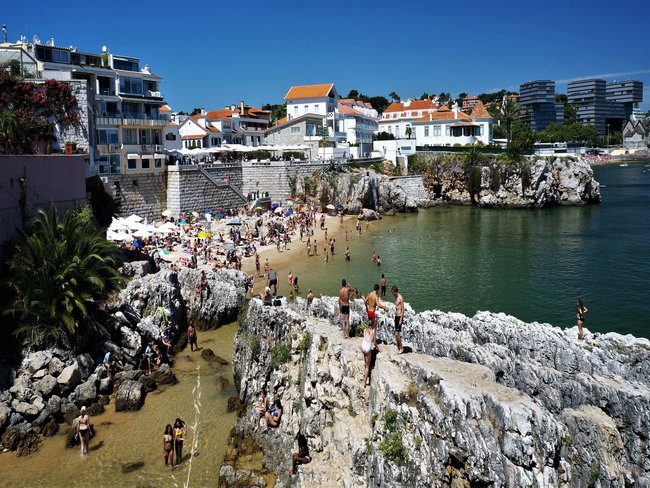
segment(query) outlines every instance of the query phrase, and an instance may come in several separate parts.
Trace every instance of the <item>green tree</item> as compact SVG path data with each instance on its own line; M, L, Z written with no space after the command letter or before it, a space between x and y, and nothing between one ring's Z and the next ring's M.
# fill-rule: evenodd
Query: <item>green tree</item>
M411 139L412 132L412 128L410 126L405 129L405 135L409 138L407 139Z
M5 147L4 154L9 154L9 144L15 137L18 130L18 122L15 114L8 110L0 110L0 132L5 143Z
M536 139L536 135L530 126L526 125L520 120L516 120L512 123L511 132L512 137L510 141L515 141L520 144L524 148L530 148L534 143Z
M430 96L427 92L423 92L423 93L419 99L420 100L425 100L429 98L430 98Z
M69 210L60 221L56 207L39 210L39 215L17 240L14 253L9 262L10 277L8 284L13 293L9 307L5 310L5 314L13 316L19 326L15 332L36 345L47 345L53 342L72 344L79 333L101 329L99 322L99 304L120 288L123 279L117 271L117 246L104 239L101 231L95 229L87 213L76 209Z
M400 98L398 94L394 91L393 91L389 93L389 97L395 102L400 102Z
M468 94L466 92L462 92L457 96L461 99L467 98Z
M201 108L195 107L190 114L190 116L192 116L197 115L201 113Z
M262 109L271 112L271 121L274 126L277 122L277 121L287 116L287 108L286 103L282 104L270 104L268 103L262 106Z
M571 125L577 122L577 111L575 105L566 104L564 107L563 116L565 125Z
M450 93L441 92L438 96L438 102L442 105L443 105L447 104L450 98Z
M566 94L563 94L560 93L556 94L554 99L555 103L561 103L566 105L568 102L568 98Z
M395 138L393 134L385 131L384 131L374 134L373 135L373 140L381 141L382 140L394 140Z
M357 90L353 89L351 90L350 90L346 98L357 99L358 99L359 95L359 93Z
M371 97L366 100L362 100L362 101L371 103L373 107L378 113L382 113L389 105L388 99L382 96L378 96L374 97Z
M501 106L500 116L500 120L505 124L508 137L507 138L508 147L512 138L512 133L511 129L514 121L519 119L521 115L521 107L518 101L514 99L510 98L506 98L503 102Z

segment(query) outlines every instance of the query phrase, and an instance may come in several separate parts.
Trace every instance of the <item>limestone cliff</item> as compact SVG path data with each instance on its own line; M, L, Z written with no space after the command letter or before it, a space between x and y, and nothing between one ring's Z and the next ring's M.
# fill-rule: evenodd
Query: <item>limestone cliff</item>
M235 380L247 413L238 421L235 431L240 439L251 435L264 451L263 465L277 475L276 486L521 486L599 487L648 486L650 482L650 444L647 427L650 416L650 341L612 333L600 336L597 343L576 344L576 332L538 323L526 324L508 315L479 312L475 317L432 311L416 314L408 306L403 336L411 351L396 356L394 346L383 344L373 367L370 388L362 385L364 363L360 351L361 338L341 339L335 298L316 299L311 314L305 313L303 299L284 307L264 307L258 300L252 300L246 321L237 333L233 358ZM280 427L265 434L254 432L250 409L265 386L272 402L280 398L284 409ZM296 484L287 475L298 431L307 437L313 462L299 467ZM378 337L390 345L393 340L391 307L388 314L380 311ZM234 474L233 467L223 467L221 481L226 487L246 478L244 473ZM364 315L360 300L352 305L351 322L360 323ZM265 486L259 476L255 484Z

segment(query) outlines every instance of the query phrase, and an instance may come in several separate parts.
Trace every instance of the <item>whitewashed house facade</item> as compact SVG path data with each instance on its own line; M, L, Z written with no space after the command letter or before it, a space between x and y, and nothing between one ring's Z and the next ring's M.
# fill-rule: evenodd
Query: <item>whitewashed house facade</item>
M480 144L487 145L492 142L493 120L480 100L474 107L470 115L461 112L456 104L450 109L444 106L412 122L413 131L417 146L460 146Z

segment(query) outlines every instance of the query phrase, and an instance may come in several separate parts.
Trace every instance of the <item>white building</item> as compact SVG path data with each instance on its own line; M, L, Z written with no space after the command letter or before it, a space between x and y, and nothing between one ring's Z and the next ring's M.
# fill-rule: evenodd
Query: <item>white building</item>
M407 127L412 129L412 123L416 120L421 118L435 111L437 107L431 99L428 98L424 100L415 100L409 99L404 102L394 102L390 104L382 114L381 118L378 122L378 131L392 134L397 138L408 137ZM412 133L411 137L415 136Z
M179 130L180 125L173 116L171 108L167 105L163 105L160 109L161 117L168 121L168 125L163 130L163 143L165 151L181 150L182 146L182 142Z
M239 107L232 105L220 110L206 112L203 108L200 113L187 118L181 122L179 129L183 148L191 147L208 148L217 147L223 144L240 144L248 146L258 146L264 143L264 133L269 124L270 112L246 105L242 101Z
M338 104L338 111L341 116L340 121L341 131L346 134L346 141L351 144L371 144L373 135L378 131L378 123L379 117L377 112L370 103L366 103L352 99L341 99Z
M633 118L628 121L623 130L623 147L626 149L647 149L650 144L650 118L640 119Z
M411 123L413 128L417 146L461 146L479 144L489 145L492 141L493 120L484 106L480 100L474 107L470 116L459 110L456 103L451 111L446 105L434 111L427 114Z

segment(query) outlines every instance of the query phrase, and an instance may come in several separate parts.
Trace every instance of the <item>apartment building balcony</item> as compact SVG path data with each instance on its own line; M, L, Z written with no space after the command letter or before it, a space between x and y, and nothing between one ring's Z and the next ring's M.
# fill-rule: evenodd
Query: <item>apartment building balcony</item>
M97 147L97 151L104 154L118 153L121 151L122 145L120 144L98 144Z
M143 113L116 114L106 113L107 114L97 118L97 125L112 125L117 126L122 125L163 127L168 125L168 120L166 117L159 115L151 115Z

